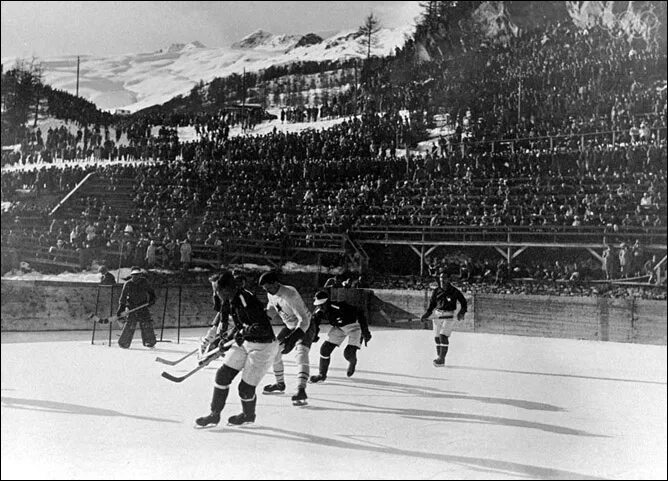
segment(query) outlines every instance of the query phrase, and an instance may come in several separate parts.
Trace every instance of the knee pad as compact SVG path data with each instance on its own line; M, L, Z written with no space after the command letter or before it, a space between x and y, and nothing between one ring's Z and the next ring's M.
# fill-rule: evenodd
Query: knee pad
M333 351L337 346L329 341L325 341L321 346L320 352L321 356L325 357L329 357Z
M344 358L349 361L356 358L356 352L359 348L355 346L349 345L344 349Z
M224 365L218 369L216 375L215 384L222 386L228 386L232 381L239 371L236 370L226 365Z
M239 384L238 389L240 399L244 400L248 400L252 399L255 395L255 391L256 387L246 383L243 379Z

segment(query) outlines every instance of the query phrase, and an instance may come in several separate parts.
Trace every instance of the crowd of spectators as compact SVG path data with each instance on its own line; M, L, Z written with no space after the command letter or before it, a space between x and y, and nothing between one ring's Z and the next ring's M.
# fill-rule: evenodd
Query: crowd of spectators
M2 173L2 202L11 204L3 218L3 240L7 224L12 228L10 240L30 239L54 252L60 249L118 251L127 265L191 267L196 246L223 246L228 239L280 240L290 234L349 233L361 228L468 226L478 228L522 227L553 232L563 228L601 228L610 247L599 264L556 261L547 265L514 264L512 269L496 262L471 263L459 272L463 283L478 278L486 285L500 285L525 276L551 283L576 283L584 278L644 277L650 254L621 244L617 234L661 231L665 241L666 197L666 50L638 49L597 29L583 32L562 24L549 30L525 34L506 44L487 44L466 52L462 58L449 57L421 64L409 82L392 85L382 71L360 88L341 93L335 101L318 107L294 107L281 110L280 122L311 122L334 115L351 116L332 128L231 137L229 132L234 125L252 126L242 111L192 114L148 114L120 121L114 126L51 127L44 136L38 128L24 140L20 153L23 163L88 157L145 161L128 165ZM112 193L122 179L133 178L130 207L121 212L101 194L78 197L80 211L43 230L5 219L45 214L49 206L26 202L23 191L36 193L69 191L88 171L109 179L108 188ZM445 106L444 122L456 135L436 141L430 152L399 157L398 150L422 139L431 115ZM194 126L196 141L180 142L178 127ZM3 151L3 164L16 159L16 153Z

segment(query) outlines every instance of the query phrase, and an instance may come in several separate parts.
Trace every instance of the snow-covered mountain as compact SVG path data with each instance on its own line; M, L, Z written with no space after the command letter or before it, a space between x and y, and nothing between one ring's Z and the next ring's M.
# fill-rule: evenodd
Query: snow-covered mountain
M102 57L96 56L81 56L80 69L79 94L105 110L125 109L132 112L157 104L161 104L178 95L187 93L200 80L207 82L216 77L223 77L236 73L258 71L273 65L279 65L302 61L338 60L353 57L364 58L364 51L360 48L354 31L345 31L324 39L315 34L297 35L275 35L259 29L229 47L209 48L196 41L186 44L175 44L152 53L135 53ZM44 81L53 87L73 93L76 89L77 56L72 55L40 59L44 68ZM373 54L383 56L393 53L396 47L401 47L412 32L412 25L399 28L385 29L378 33L378 47L374 49ZM16 59L2 58L4 69L11 68Z

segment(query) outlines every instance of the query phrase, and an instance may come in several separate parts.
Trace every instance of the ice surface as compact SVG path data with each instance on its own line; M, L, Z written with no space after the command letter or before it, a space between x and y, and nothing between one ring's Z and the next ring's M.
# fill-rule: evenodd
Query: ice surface
M130 351L90 343L90 332L42 333L2 333L2 478L180 479L370 479L517 479L666 478L666 346L656 346L480 334L453 333L447 368L433 368L434 342L430 331L375 328L369 346L360 350L357 374L347 379L342 349L335 349L327 383L308 386L309 406L293 407L288 399L297 382L294 354L286 356L287 394L280 396L259 395L255 425L197 430L192 427L195 418L208 413L214 375L219 361L178 385L159 376L163 369L181 375L194 366L192 357L173 368L153 361L158 356L173 360L194 349L204 329L183 330L180 343L160 343L153 351L143 348L137 331ZM222 418L241 412L235 378ZM317 372L319 343L311 351L311 372ZM165 331L165 339L176 339L174 331ZM108 334L99 332L96 341L102 343ZM270 372L260 385L274 381Z

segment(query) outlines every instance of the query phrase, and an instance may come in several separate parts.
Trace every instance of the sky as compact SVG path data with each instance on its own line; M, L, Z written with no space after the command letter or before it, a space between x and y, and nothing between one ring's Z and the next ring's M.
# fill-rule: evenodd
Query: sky
M129 53L151 52L175 43L188 43L196 40L208 47L226 47L259 28L275 34L295 34L331 32L357 28L368 14L372 13L379 18L383 27L392 28L412 22L420 13L419 1L331 1L317 2L223 1L121 2L117 1L57 2L1 1L1 43L2 57L43 58L64 55L105 55Z

